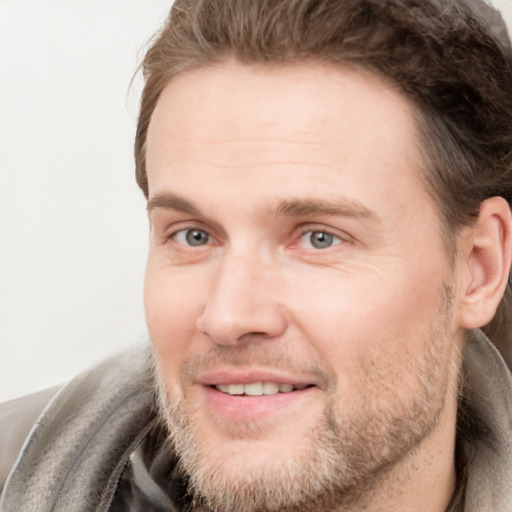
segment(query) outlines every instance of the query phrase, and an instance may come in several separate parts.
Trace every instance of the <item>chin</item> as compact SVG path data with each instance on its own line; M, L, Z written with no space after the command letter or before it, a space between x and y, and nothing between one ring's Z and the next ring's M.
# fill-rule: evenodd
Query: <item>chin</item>
M384 472L406 451L417 445L425 431L425 424L418 430L405 430L400 426L401 434L409 436L396 443L397 432L393 431L378 440L374 437L376 431L382 432L381 423L376 426L374 421L362 418L366 425L344 424L337 413L334 400L329 401L321 414L310 414L294 427L288 423L283 433L282 426L272 429L268 423L246 425L245 435L240 435L240 427L236 428L237 437L233 437L221 424L214 424L203 414L198 401L170 397L161 387L160 408L161 420L165 422L169 437L178 455L181 469L189 478L189 492L199 510L235 512L284 512L300 510L304 512L332 511L341 505L352 506L357 502L359 507L370 494L379 474Z
M182 471L189 476L190 486L189 490L199 510L220 510L232 512L282 512L294 510L309 511L332 510L339 501L340 491L348 496L348 489L340 489L339 480L340 459L337 451L332 449L334 439L324 439L329 435L327 426L320 419L315 427L310 424L298 426L293 433L284 438L281 429L272 431L268 422L263 426L257 423L245 425L244 429L236 428L236 438L216 425L211 425L185 402L165 406L165 421L173 446L178 454ZM326 505L319 507L321 501ZM341 468L346 473L348 468Z

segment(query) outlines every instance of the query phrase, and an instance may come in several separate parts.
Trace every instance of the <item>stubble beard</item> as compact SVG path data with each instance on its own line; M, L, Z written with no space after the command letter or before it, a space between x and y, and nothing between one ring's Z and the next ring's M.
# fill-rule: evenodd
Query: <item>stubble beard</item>
M184 399L170 395L156 361L155 376L159 397L160 420L166 425L170 441L179 457L179 465L189 481L189 493L193 496L194 511L246 512L328 512L336 510L364 510L379 491L389 472L416 450L434 429L443 410L451 373L458 369L460 358L453 334L448 327L451 321L451 304L449 287L445 287L440 314L433 324L430 335L424 344L424 351L419 360L414 382L405 384L411 388L407 399L397 400L394 394L396 383L386 385L372 373L360 384L365 388L362 394L369 402L359 406L359 415L346 418L340 414L338 406L339 399L334 392L329 394L326 407L316 426L310 433L309 448L295 454L288 460L277 460L269 452L268 463L265 467L250 468L250 460L233 475L228 458L208 456L208 440L200 435L200 412L184 391ZM452 346L448 359L445 354L447 342Z

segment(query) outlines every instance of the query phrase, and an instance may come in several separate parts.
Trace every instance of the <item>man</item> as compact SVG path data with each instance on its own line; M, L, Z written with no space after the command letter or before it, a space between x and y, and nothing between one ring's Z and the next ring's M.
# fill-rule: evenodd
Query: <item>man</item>
M512 53L498 14L480 1L452 0L280 0L177 0L165 25L142 63L146 79L135 147L138 183L147 197L151 236L145 287L145 305L152 350L129 352L72 381L53 397L33 428L10 475L0 504L3 510L420 511L512 511L511 376L503 358L480 329L484 327L508 357L506 299L512 255L512 218L509 204L512 181Z

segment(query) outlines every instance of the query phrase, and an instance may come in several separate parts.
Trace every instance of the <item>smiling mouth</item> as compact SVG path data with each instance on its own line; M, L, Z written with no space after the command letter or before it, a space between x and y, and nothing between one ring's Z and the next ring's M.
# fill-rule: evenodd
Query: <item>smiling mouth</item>
M290 393L296 391L300 391L307 388L313 387L313 384L307 385L280 384L273 382L252 382L254 383L242 384L222 384L210 386L213 388L225 394L241 396L241 395L252 396L275 395L281 393Z

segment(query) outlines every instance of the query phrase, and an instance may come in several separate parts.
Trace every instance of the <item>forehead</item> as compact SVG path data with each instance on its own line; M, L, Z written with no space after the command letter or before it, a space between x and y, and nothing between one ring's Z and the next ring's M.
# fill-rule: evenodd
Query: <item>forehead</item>
M223 200L223 183L227 195L233 182L243 181L244 191L256 197L258 191L267 198L279 200L281 194L324 196L339 193L349 196L365 195L369 200L379 201L379 196L387 192L399 203L404 193L410 193L412 189L427 198L419 171L421 167L417 142L414 109L407 99L378 77L360 70L309 63L277 67L263 66L247 66L231 63L223 66L204 68L186 72L174 78L163 91L152 116L147 139L147 166L150 197L194 184L200 195L202 184L216 178L215 189L205 190L211 203L216 198Z

